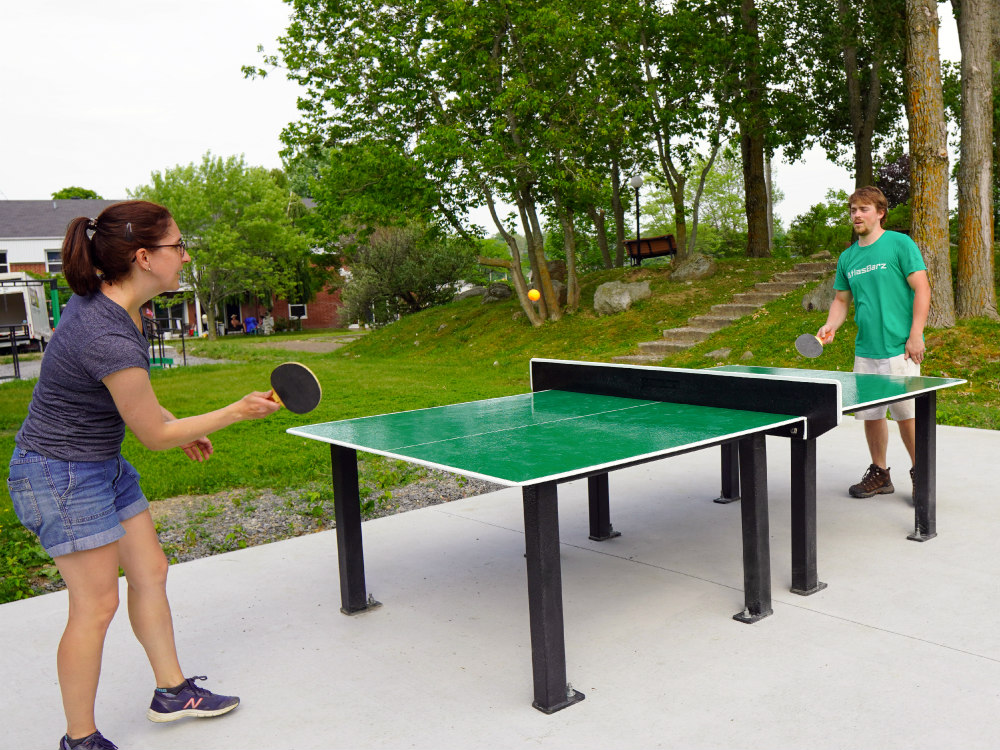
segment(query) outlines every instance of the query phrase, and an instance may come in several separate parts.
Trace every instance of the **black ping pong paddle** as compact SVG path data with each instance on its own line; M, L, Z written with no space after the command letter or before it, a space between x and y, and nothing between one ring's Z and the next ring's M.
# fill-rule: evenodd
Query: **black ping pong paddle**
M795 340L795 346L798 353L807 358L818 358L823 352L824 344L829 342L821 339L817 336L810 334L802 334Z
M302 414L312 410L320 403L322 396L322 390L318 379L312 371L304 365L294 362L286 362L276 367L271 373L270 380L273 391L273 399L293 413Z

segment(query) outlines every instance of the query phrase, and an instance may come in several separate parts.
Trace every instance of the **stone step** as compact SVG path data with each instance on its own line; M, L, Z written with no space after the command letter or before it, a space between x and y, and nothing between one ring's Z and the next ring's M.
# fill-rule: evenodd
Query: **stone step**
M647 355L658 354L662 357L668 354L683 351L691 347L698 342L672 341L664 339L654 341L638 343L639 352Z
M719 317L727 317L731 320L735 320L755 312L759 306L751 304L717 304L710 308L711 315Z
M673 343L682 343L690 345L702 342L712 335L714 331L689 326L665 330L662 332L663 340Z
M793 267L793 271L812 272L831 272L836 270L837 264L836 260L820 261L796 263Z
M726 327L732 322L732 318L708 315L698 315L688 319L689 325L694 328L715 332Z
M656 364L662 361L664 357L661 355L641 355L624 355L612 357L612 362L616 363L635 364Z
M802 284L819 279L825 276L826 272L819 271L815 272L809 271L788 271L776 273L772 278L772 281L781 282L797 282Z
M755 285L754 289L761 292L776 293L783 295L800 288L804 285L797 282L783 282L769 281L767 282L760 282Z
M733 295L731 302L735 304L754 304L760 306L784 296L782 292L774 292L752 291L754 292L739 293Z

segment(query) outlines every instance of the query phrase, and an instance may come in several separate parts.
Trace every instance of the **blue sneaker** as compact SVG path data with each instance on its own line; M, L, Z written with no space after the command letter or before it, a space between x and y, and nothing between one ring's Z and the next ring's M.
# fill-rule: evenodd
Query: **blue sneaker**
M65 734L60 743L60 750L118 750L117 746L102 736L100 732L97 731L81 740L76 746L71 746L69 736Z
M218 695L194 684L194 680L206 680L206 676L196 676L187 679L182 688L175 694L161 688L156 688L150 707L147 712L147 718L154 722L169 722L185 717L212 717L222 715L236 708L240 702L239 697Z

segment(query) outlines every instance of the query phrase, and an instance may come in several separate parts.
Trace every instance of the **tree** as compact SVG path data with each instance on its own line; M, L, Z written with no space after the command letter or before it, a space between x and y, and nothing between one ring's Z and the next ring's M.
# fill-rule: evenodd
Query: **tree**
M565 231L570 308L574 299L574 219L609 198L618 228L622 209L614 184L632 165L639 141L632 134L643 121L633 102L637 37L632 32L640 0L611 5L595 0L542 0L530 3L443 3L427 0L401 2L297 0L292 21L280 44L280 60L289 78L301 84L300 118L282 134L292 156L329 148L344 154L350 146L392 153L384 179L372 185L374 189L418 179L427 184L413 195L431 209L426 217L464 236L472 233L462 220L471 204L485 204L509 250L510 260L483 259L508 270L528 319L535 325L563 315L547 272L541 216L546 208L554 211ZM527 299L528 286L521 271L522 251L514 240L516 223L525 240L524 255L543 297L537 306ZM500 201L516 206L513 223L495 213ZM278 66L279 55L265 56L265 66ZM263 68L248 67L247 75L265 75ZM597 227L603 226L603 214L595 210ZM364 222L347 216L356 227Z
M72 186L55 191L52 195L52 200L71 199L101 199L101 196L92 190L76 186Z
M936 0L906 0L907 42L907 70L911 177L912 237L922 252L927 267L931 290L931 302L928 324L933 327L950 327L955 320L948 233L948 167L947 134L944 117L938 45L938 21Z
M786 241L791 249L801 255L808 255L823 250L836 253L842 251L851 244L851 227L848 209L848 194L844 191L827 190L826 196L827 202L813 205L809 211L796 217L792 222L786 237Z
M992 157L994 144L993 123L994 114L992 57L991 53L992 17L996 13L995 0L951 0L958 26L961 49L961 146L958 179L958 255L956 311L959 318L982 316L998 320L994 274Z
M432 305L450 301L453 297L459 281L471 273L474 257L468 246L450 239L441 232L416 225L406 227L380 228L371 233L352 255L350 263L350 277L342 292L343 318L347 320L370 320L378 326L390 322L402 314L418 311Z
M875 151L896 139L906 97L903 75L906 36L904 6L896 0L867 0L863 3L850 3L846 0L796 0L796 25L795 44L807 73L801 80L804 92L813 108L815 133L830 159L853 167L856 188L874 184Z
M251 294L269 299L274 295L289 297L301 292L303 274L311 271L313 258L310 239L293 223L299 200L282 188L267 169L245 165L243 157L215 157L208 153L198 165L179 166L152 174L151 183L128 192L131 197L154 201L168 207L186 240L193 261L186 267L185 280L192 287L209 319L209 335L214 338L216 313L225 299L234 295Z
M909 201L910 197L910 160L908 154L904 154L896 160L880 167L878 171L878 178L875 184L883 193L886 197L890 210Z

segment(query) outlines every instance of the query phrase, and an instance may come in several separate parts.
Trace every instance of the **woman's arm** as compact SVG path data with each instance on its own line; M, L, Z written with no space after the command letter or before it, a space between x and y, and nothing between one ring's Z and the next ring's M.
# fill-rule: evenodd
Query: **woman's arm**
M278 410L281 406L269 398L270 392L252 392L238 401L215 411L181 419L171 419L172 415L160 406L145 370L138 368L126 368L105 377L103 381L111 394L120 414L128 427L142 444L152 450L165 450L198 441L206 435L240 421L266 417Z

